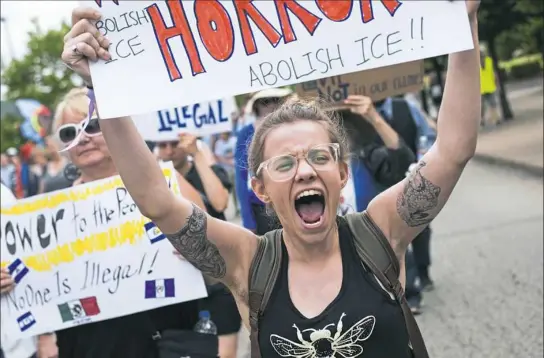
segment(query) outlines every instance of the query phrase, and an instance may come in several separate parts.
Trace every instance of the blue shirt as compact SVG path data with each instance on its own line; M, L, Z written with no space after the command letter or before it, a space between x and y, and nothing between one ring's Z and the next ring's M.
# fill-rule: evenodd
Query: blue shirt
M252 230L256 229L256 223L251 206L251 204L264 205L257 197L250 186L250 173L248 169L248 154L249 146L253 137L255 129L253 124L248 124L240 129L237 135L237 138L234 157L235 161L235 186L241 213L242 223L245 228Z
M418 149L427 151L432 145L436 139L436 131L430 127L425 118L421 110L408 101L406 100L410 110L412 117L414 120L417 128L418 134L418 138L423 136L427 137L427 148L418 148ZM380 108L377 108L384 118L390 122L393 117L393 99L389 96L384 102ZM413 153L417 155L419 153Z

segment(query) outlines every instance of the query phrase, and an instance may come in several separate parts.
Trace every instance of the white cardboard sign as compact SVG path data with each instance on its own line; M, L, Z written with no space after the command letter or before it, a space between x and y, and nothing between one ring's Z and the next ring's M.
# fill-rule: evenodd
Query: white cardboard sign
M15 338L36 335L131 314L173 304L205 297L207 293L201 273L186 261L181 260L173 255L173 247L160 231L146 218L141 215L122 183L121 178L117 176L63 190L32 197L1 208L1 254L2 266L8 268L16 282L14 290L1 296L0 302L1 314L1 327L3 334ZM179 195L179 188L171 162L163 165L163 172L173 191Z
M221 1L150 1L96 0L81 2L87 6L91 5L102 12L103 18L95 25L112 43L110 49L112 60L105 62L101 60L90 65L101 116L107 118L146 113L176 106L257 91L265 88L276 87L432 57L474 48L464 1L332 0L247 1L243 0Z
M237 110L236 103L234 97L229 97L224 99L200 103L163 110L143 115L139 115L131 116L142 137L147 141L166 141L177 140L180 133L188 133L200 136L205 136L232 131L231 114Z

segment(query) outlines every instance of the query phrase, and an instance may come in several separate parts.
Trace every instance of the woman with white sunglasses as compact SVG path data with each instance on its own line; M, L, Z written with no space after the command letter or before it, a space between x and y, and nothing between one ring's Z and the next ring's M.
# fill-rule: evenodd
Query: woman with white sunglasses
M161 328L191 330L198 319L198 307L196 301L159 308L154 310L75 327L40 336L38 342L38 358L54 358L59 356L65 358L96 357L123 357L146 358L155 356L154 341L148 339L149 333L147 325L151 316L155 325ZM86 183L114 176L117 172L101 132L98 120L93 115L81 135L78 143L66 151L69 158L79 170L80 176L73 185ZM73 142L83 129L83 121L88 117L89 101L86 88L78 88L70 91L57 107L54 119L53 130L61 148L66 148ZM179 174L178 181L183 196L205 210L200 194Z

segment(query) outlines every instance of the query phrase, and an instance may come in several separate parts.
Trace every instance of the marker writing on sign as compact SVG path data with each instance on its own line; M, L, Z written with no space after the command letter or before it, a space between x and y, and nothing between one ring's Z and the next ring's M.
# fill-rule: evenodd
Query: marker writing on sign
M210 125L227 122L229 118L223 110L223 100L217 100L217 106L213 106L211 102L207 107L204 107L200 104L195 104L191 106L186 106L169 110L158 111L159 127L158 132L167 132L178 131L181 129L185 129L188 127L199 128ZM192 121L192 127L188 122Z
M300 0L274 0L275 9L274 20L280 20L278 29L258 9L257 3L244 0L233 0L234 9L230 14L220 1L196 1L192 7L197 23L191 27L185 10L186 2L175 0L166 2L167 10L163 14L156 3L146 8L171 82L181 79L182 75L176 63L176 59L169 44L170 39L176 38L182 42L193 76L206 72L196 40L199 37L203 46L208 54L217 62L224 62L230 59L236 49L235 39L240 37L244 51L248 56L258 53L257 43L252 25L258 29L272 47L277 47L282 39L285 44L298 41L297 34L292 23L297 20L312 37L324 19L334 22L343 22L355 13L359 14L363 23L371 23L374 19L374 6L379 3L387 10L390 16L394 16L402 4L399 0L380 0L380 2L368 0L349 0L345 1L327 0L316 0L315 2L321 14L314 14L303 6L304 2ZM103 0L94 0L100 8L103 4ZM359 4L359 11L352 11L355 5ZM119 1L113 1L117 6ZM172 27L166 24L172 22ZM235 36L236 31L241 36Z

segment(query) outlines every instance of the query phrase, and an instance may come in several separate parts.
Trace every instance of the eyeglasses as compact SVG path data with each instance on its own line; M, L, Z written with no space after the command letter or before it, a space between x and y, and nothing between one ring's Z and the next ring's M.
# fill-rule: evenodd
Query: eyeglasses
M60 141L65 145L71 143L79 134L82 131L85 121L80 122L82 123L76 124L65 124L60 127L57 131L57 136ZM98 118L91 118L85 128L85 134L90 137L101 135L101 131Z
M337 143L329 143L316 146L308 150L305 154L296 156L289 154L282 155L271 158L261 163L256 171L255 176L259 176L263 169L267 171L271 179L277 182L287 181L293 178L298 170L299 158L304 159L317 171L327 171L334 170L338 162L340 145Z

